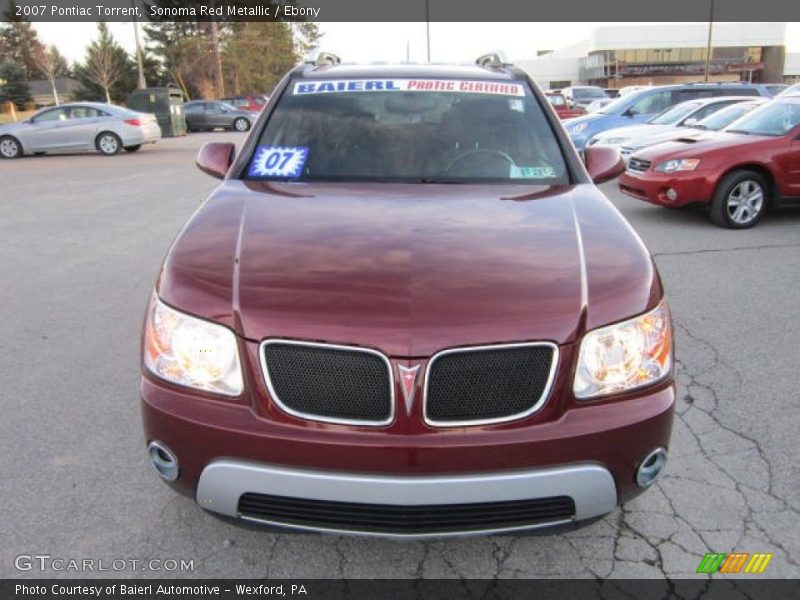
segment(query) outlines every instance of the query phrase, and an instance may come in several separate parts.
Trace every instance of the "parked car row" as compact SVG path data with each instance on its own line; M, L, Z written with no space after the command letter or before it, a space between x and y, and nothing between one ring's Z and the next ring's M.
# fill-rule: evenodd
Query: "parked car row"
M677 208L699 203L707 205L712 222L722 227L744 229L756 225L769 208L800 201L800 94L786 94L767 101L734 104L723 110L745 109L744 113L717 132L706 125L707 130L690 135L677 134L668 141L644 146L633 151L627 162L627 169L619 181L620 190L631 197L666 207ZM707 119L723 120L731 115L720 111Z

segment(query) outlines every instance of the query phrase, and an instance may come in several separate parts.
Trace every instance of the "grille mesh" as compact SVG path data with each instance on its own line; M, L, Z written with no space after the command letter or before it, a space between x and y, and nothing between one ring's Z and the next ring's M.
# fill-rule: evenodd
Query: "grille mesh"
M651 167L651 162L643 159L631 158L629 161L627 166L630 170L642 172L646 171Z
M341 530L412 534L419 533L440 533L528 526L573 518L576 512L573 499L567 496L487 503L410 506L385 505L301 499L246 492L239 498L238 511L241 515L280 523Z
M281 343L269 343L264 346L265 362L272 387L279 403L294 411L323 419L362 421L381 423L389 420L392 413L391 379L387 363L379 356L369 352L316 346Z
M522 346L457 352L445 354L435 359L429 368L426 404L426 417L433 422L449 422L491 420L500 420L525 412L535 405L546 391L551 366L554 359L554 349L549 346Z

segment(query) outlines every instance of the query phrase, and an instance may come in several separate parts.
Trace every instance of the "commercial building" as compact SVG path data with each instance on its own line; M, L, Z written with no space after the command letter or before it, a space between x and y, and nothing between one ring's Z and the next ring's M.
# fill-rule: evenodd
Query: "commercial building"
M587 84L616 89L628 85L655 85L703 80L706 66L708 23L688 23L683 24L646 24L596 27L588 40L539 56L535 59L518 61L543 87L556 88L579 84ZM734 23L720 22L713 25L711 58L709 72L709 81L744 81L778 83L800 76L800 55L785 53L786 23Z

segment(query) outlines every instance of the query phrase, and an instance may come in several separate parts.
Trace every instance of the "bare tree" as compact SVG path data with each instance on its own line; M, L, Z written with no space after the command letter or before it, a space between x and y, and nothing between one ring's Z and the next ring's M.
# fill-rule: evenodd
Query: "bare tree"
M56 78L60 71L63 60L58 51L54 46L39 45L35 50L32 57L35 64L50 83L55 105L59 105L60 103L56 85Z
M110 88L124 77L126 55L123 49L116 45L105 23L99 21L98 25L99 37L87 50L87 57L85 65L86 74L91 81L103 89L106 98L106 102L111 103Z

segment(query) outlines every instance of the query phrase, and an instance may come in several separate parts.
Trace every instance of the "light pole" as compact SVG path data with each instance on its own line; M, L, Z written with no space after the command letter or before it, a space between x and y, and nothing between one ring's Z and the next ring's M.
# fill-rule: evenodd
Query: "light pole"
M709 22L708 27L708 32L706 52L706 59L705 68L704 81L708 83L709 77L712 49L712 38L713 24L714 4L714 0L710 0Z
M429 4L429 0L425 0L426 14L426 28L427 50L427 61L429 64L431 60L430 45L430 27Z

